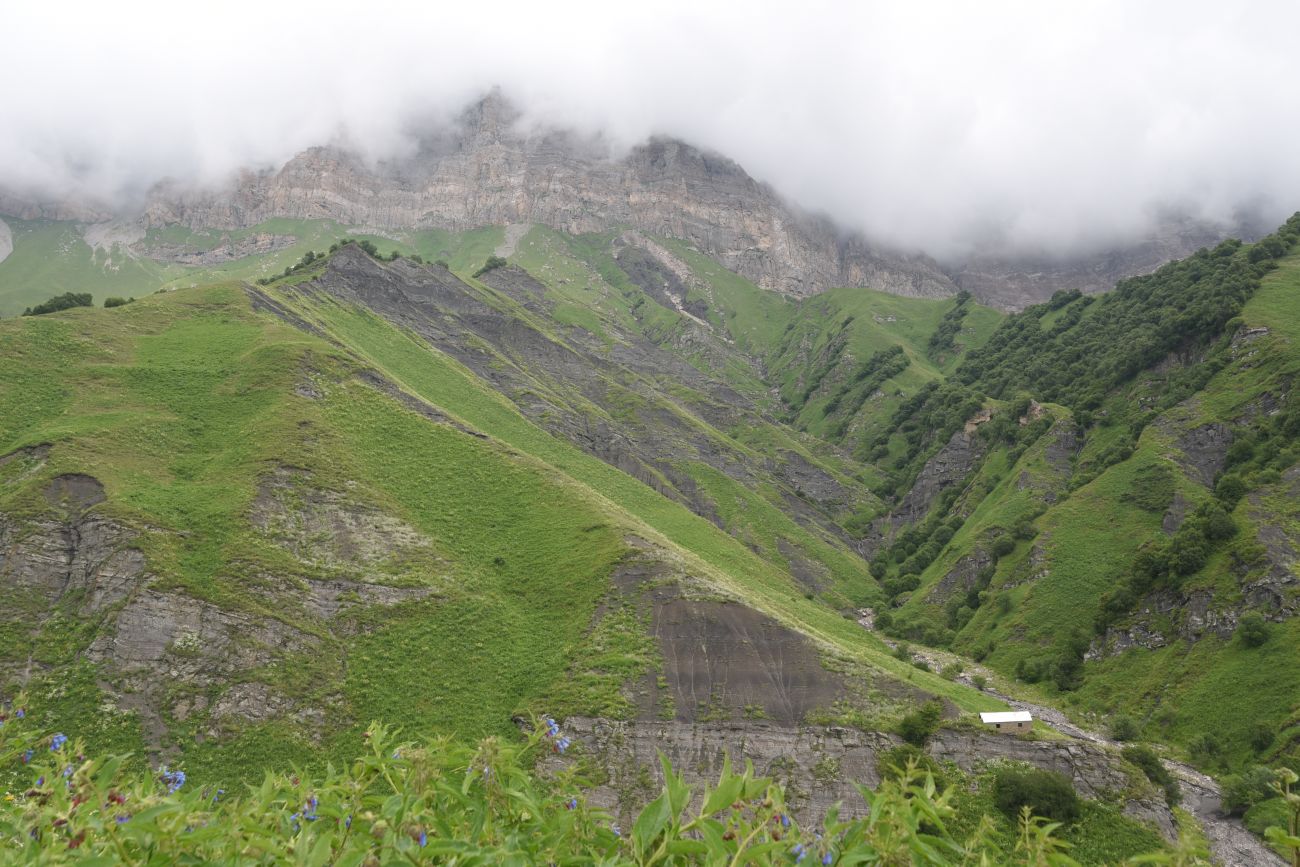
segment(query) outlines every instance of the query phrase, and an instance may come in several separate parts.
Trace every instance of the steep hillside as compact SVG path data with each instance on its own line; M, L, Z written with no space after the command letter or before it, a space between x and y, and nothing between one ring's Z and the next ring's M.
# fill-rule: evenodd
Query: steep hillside
M9 688L27 687L42 718L88 736L95 747L126 748L206 774L256 775L263 766L346 756L369 719L467 736L513 736L520 713L560 714L604 779L601 797L630 810L660 749L701 776L718 770L704 756L742 750L794 786L800 808L819 814L877 771L916 705L938 696L945 721L926 749L965 768L994 755L1069 771L1081 792L1130 791L1130 813L1172 832L1168 806L1120 755L1053 740L1008 741L970 730L968 712L1002 702L930 671L877 635L954 649L1077 713L1132 717L1141 736L1169 744L1216 773L1295 757L1296 561L1296 455L1298 219L1254 246L1226 242L1097 298L1069 292L1008 318L963 294L938 301L841 288L801 300L761 288L684 241L627 228L575 236L540 225L345 241L334 222L282 222L220 237L161 229L131 244L188 245L226 252L176 265L181 283L234 271L254 279L164 291L112 309L82 309L0 321L0 669Z
M0 559L5 611L0 652L7 683L31 690L35 712L100 744L183 761L194 772L254 773L264 765L345 753L349 737L371 718L471 735L512 731L511 715L528 709L707 729L756 716L778 727L845 719L885 731L917 700L942 695L951 713L998 703L900 661L840 609L878 594L836 520L873 500L842 456L772 422L716 381L589 306L589 327L567 324L546 287L509 265L464 282L441 265L380 261L348 246L268 287L215 286L154 295L113 310L79 310L1 322Z
M1087 713L1131 716L1142 736L1179 745L1200 765L1216 771L1296 759L1295 718L1300 690L1293 661L1299 652L1296 498L1300 407L1294 385L1300 370L1300 256L1294 254L1300 217L1251 248L1228 243L1119 286L1101 299L1065 295L1011 318L913 409L914 447L895 469L917 480L876 525L874 567L894 605L875 622L895 635L956 648Z

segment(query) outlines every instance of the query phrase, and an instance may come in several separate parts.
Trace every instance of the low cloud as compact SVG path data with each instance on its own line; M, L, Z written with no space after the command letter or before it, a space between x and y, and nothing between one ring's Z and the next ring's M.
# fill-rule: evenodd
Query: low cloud
M384 2L342 5L264 2L188 8L191 4L31 4L6 11L2 36L8 77L0 101L0 186L33 196L92 198L126 205L159 179L216 184L241 167L275 167L306 146L343 139L377 159L410 149L413 128L448 119L491 86L499 86L535 120L600 132L624 146L656 133L678 136L731 157L791 199L879 240L949 258L992 246L1052 255L1078 252L1140 235L1168 210L1226 222L1246 209L1274 222L1300 207L1300 162L1293 155L1300 128L1300 54L1294 50L1300 6L1290 2L904 3L502 3L480 7Z

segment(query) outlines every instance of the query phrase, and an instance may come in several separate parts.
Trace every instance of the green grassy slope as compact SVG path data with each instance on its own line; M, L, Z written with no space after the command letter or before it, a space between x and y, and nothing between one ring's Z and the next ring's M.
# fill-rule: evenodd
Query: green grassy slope
M710 522L659 495L645 485L533 425L506 400L479 381L471 371L412 334L402 332L367 311L281 295L284 302L363 359L381 369L410 391L455 417L522 452L532 455L586 486L590 496L620 510L644 532L681 552L692 572L705 576L716 586L854 658L904 677L912 673L856 624L803 595L786 572L759 557ZM925 677L917 684L950 697L964 707L988 704L987 700L936 678Z
M999 702L902 663L855 623L802 592L782 566L758 556L734 536L528 421L487 383L428 343L363 310L307 300L288 289L272 289L278 299L321 328L325 340L253 310L242 287L226 284L156 294L113 310L87 309L0 322L0 453L50 443L48 462L29 473L0 471L0 512L14 520L44 520L50 511L42 491L60 473L87 473L102 482L108 499L94 511L131 530L148 563L153 590L203 601L251 624L276 624L302 640L252 673L294 703L331 709L311 737L286 720L217 722L201 712L164 711L165 745L176 744L197 772L244 771L339 750L369 718L472 735L508 732L513 710L541 707L563 693L558 684L591 652L587 628L632 535L649 540L674 559L680 571L813 637L826 654L877 669L974 710L996 707ZM309 582L359 580L339 564L302 558L249 519L264 505L267 478L292 467L294 502L340 497L363 514L382 513L425 541L422 547L383 558L363 580L431 593L384 609L361 610L355 634L331 629L304 600ZM90 735L102 746L140 750L139 734L130 715L98 713L104 699L93 668L83 662L109 609L86 614L87 598L74 595L32 619L7 620L0 632L0 662L12 676L34 646L33 703L48 720ZM758 522L738 534L802 533L756 491L700 475L738 522ZM356 377L359 368L373 369L487 439L429 421ZM228 685L219 678L167 685L166 707L212 707ZM622 680L606 677L575 698L575 711L615 707ZM626 663L644 665L645 647L628 647ZM201 736L216 724L222 737ZM849 556L827 547L826 558ZM804 449L794 434L784 444Z
M13 237L13 252L0 263L0 316L11 316L52 296L69 291L91 293L97 303L110 296L137 297L165 288L191 287L232 280L252 280L276 275L301 259L308 250L322 251L344 236L374 242L384 254L395 249L405 255L418 254L430 260L446 260L454 270L466 274L478 267L502 240L502 230L494 226L461 233L432 230L395 234L389 237L354 232L334 221L275 219L241 230L196 232L177 225L151 229L135 244L110 243L93 250L86 241L84 226L69 222L5 219ZM264 235L290 240L287 245L268 252L251 254L219 264L195 265L150 258L165 251L182 249L197 254Z
M1028 433L1031 445L992 440L987 456L961 484L955 506L966 518L885 621L897 634L950 645L1032 685L1023 687L1103 721L1119 714L1133 717L1144 737L1177 745L1210 771L1294 759L1300 675L1287 661L1300 658L1300 623L1294 617L1300 525L1295 505L1300 451L1288 427L1300 374L1300 253L1281 257L1224 330L1098 397L1096 414L1046 405L1057 421L1049 431ZM972 576L971 557L988 555L999 537L1005 542L971 595L950 589L959 576ZM1151 554L1175 559L1185 550L1186 563L1150 579L1141 577ZM1198 515L1223 508L1227 528L1201 542ZM1263 642L1247 642L1236 626L1251 615L1266 619ZM1067 425L1072 446L1045 463L1045 450ZM1238 480L1238 494L1227 491L1225 480Z

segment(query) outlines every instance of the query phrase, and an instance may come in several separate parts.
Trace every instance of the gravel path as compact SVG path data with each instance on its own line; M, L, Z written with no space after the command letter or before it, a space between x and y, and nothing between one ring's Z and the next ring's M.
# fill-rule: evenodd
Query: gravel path
M1239 820L1222 813L1222 789L1213 779L1183 763L1163 758L1163 763L1178 780L1182 797L1182 806L1194 815L1201 825L1209 842L1214 861L1224 867L1287 867L1287 863L1261 840L1245 828ZM1120 749L1122 744L1100 734L1077 725L1058 709L1015 699L986 685L985 692L1007 702L1013 709L1028 711L1050 728L1073 738ZM963 664L963 672L957 681L973 686L972 677L978 673L992 682L992 673L987 669L955 655L913 646L912 656L925 661L935 672L955 660ZM882 638L892 648L896 643Z

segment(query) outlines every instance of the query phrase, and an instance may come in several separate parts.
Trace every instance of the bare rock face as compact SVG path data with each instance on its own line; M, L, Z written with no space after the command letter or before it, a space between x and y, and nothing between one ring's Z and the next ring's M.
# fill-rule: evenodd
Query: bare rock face
M1224 465L1227 452L1233 440L1231 429L1227 425L1217 422L1204 425L1187 431L1178 438L1177 444L1182 453L1181 463L1187 474L1208 487L1213 485L1215 477Z
M967 555L961 557L945 575L936 583L927 596L927 600L936 604L942 604L957 594L965 594L977 585L980 573L994 564L993 556L982 547L976 547Z
M146 246L141 244L133 245L132 250L157 261L170 262L197 267L210 267L257 255L273 252L293 245L298 240L294 237L261 232L234 239L227 235L216 245L206 249L188 245L160 243Z
M627 819L654 796L663 781L657 758L661 752L689 782L698 785L715 783L727 757L735 768L752 762L756 773L783 783L791 812L802 822L819 822L832 805L841 804L840 815L847 818L864 816L867 806L855 786L878 787L882 755L903 743L896 735L836 726L827 727L759 721L686 724L681 721L616 721L576 717L563 720L564 727L609 774L609 781L593 790L593 801ZM1177 837L1173 816L1160 793L1145 785L1135 793L1134 780L1124 769L1118 755L1100 746L1082 741L1037 741L1006 735L940 728L926 748L940 762L950 762L969 773L999 762L1019 762L1066 775L1082 797L1111 802L1122 796L1124 813L1158 828L1169 840ZM547 762L553 769L562 766L561 759Z
M992 733L942 729L931 739L928 750L933 757L942 761L950 761L966 771L977 770L981 765L996 761L1022 762L1069 777L1080 795L1090 799L1113 801L1117 795L1132 789L1132 778L1121 766L1119 757L1099 745L1083 741L1038 741ZM1178 837L1171 811L1161 796L1152 789L1142 796L1126 799L1122 807L1126 814L1155 825L1170 841Z
M985 447L975 436L973 424L968 424L965 429L955 432L947 444L924 465L914 484L890 516L890 521L895 529L912 524L923 519L942 492L965 479L983 455Z
M326 219L380 231L434 227L461 230L483 226L540 223L566 232L585 233L629 226L646 233L686 240L761 286L802 296L835 286L866 286L904 295L941 298L956 291L950 278L928 257L893 252L869 245L860 237L845 235L828 221L796 210L730 160L672 139L654 139L619 157L602 142L555 130L521 130L517 112L498 94L492 94L465 112L458 127L429 135L414 157L372 168L354 155L335 148L313 148L298 155L275 173L241 175L231 188L215 192L190 192L160 187L153 194L143 217L148 226L180 224L196 229L227 230L252 226L275 217Z

